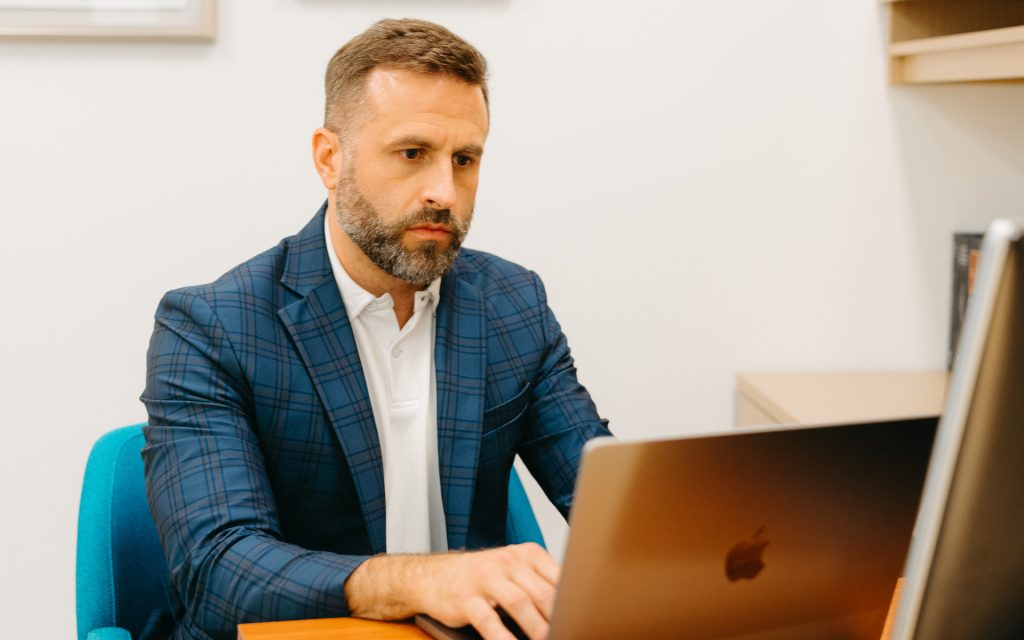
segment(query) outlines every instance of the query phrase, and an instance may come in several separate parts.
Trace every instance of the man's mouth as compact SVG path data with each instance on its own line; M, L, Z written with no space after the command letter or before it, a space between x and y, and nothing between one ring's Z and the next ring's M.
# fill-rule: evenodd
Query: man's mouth
M407 229L423 239L434 240L448 238L452 234L449 225L424 223L412 226Z

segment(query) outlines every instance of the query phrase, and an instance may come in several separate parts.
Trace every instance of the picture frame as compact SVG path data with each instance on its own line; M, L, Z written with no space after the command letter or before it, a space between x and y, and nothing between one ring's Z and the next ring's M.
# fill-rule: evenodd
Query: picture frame
M0 38L88 38L111 39L162 39L212 41L216 38L217 21L216 0L0 0Z

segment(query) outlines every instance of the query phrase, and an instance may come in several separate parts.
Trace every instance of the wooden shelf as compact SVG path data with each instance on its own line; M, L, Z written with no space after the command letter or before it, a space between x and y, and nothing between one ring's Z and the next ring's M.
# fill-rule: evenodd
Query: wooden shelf
M912 84L989 81L1024 81L1024 0L880 0L889 7L890 23L890 79L893 84Z
M932 416L941 414L949 374L943 370L927 371L821 372L739 372L736 382L736 426L785 424L816 424L854 422Z

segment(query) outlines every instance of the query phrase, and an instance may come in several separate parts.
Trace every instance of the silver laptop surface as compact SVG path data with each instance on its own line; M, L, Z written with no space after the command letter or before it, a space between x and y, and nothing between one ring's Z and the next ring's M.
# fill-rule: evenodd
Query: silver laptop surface
M660 638L785 638L878 639L907 553L935 431L936 418L888 422L756 431L648 442L596 441L588 445L578 482L567 551L549 635L554 640L639 637Z
M1024 638L1024 414L1024 260L1020 226L997 220L989 229L982 246L981 263L961 337L946 406L936 441L893 634L893 639L928 638Z
M587 445L575 495L568 546L548 637L554 640L621 638L689 638L878 640L906 555L925 476L937 419L923 419L808 428L747 430L721 435L641 442L593 441ZM452 630L421 616L419 625L436 638L478 638L472 631Z

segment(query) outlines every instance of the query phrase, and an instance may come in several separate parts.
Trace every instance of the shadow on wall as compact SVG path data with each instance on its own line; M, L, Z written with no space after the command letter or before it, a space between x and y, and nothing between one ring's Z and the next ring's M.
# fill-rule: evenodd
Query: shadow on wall
M948 222L970 224L997 215L1024 215L1024 211L999 210L999 202L1006 202L1006 196L1019 187L1024 179L1024 131L1019 115L1024 112L1024 86L1005 84L896 87L890 89L894 126L911 208L914 214L935 222L935 215L943 215ZM1014 178L1014 183L993 183L991 189L992 199L978 198L979 187L990 183L1001 175Z
M942 274L942 288L934 291L928 302L932 312L944 317L948 314L949 274L953 231L983 231L995 217L1024 218L1024 130L1019 115L1024 112L1024 86L1016 84L960 84L926 86L896 86L889 89L897 167L900 172L907 213L908 238L913 238L919 245L926 281L934 282L936 273Z

